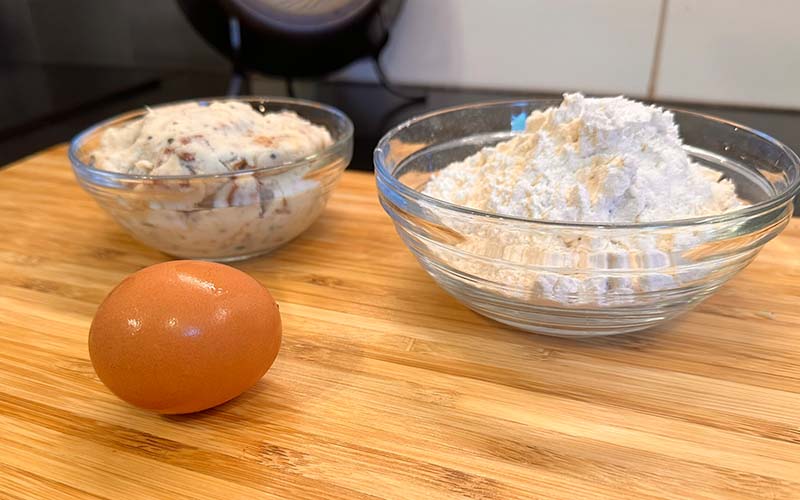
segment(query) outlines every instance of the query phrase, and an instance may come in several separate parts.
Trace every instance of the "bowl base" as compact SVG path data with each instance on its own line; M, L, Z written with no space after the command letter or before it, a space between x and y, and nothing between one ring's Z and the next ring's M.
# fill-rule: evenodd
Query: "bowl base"
M174 254L167 252L163 252L172 257L180 259L206 261L220 263L230 263L247 260L249 259L266 255L280 247L273 248L246 254L222 257L195 256Z
M632 306L602 307L568 307L549 304L537 304L509 297L504 297L433 272L432 274L442 288L467 307L481 315L509 326L529 332L551 336L573 338L583 338L624 334L645 330L668 321L693 308L711 293L713 289L687 297L672 301L665 301L658 304L643 304Z
M493 317L476 310L479 314L504 324L527 332L554 337L569 338L588 338L626 334L645 330L657 325L651 324L628 326L598 330L594 329L579 329L542 324L523 323L515 321L511 321L506 318ZM657 323L668 321L665 319Z

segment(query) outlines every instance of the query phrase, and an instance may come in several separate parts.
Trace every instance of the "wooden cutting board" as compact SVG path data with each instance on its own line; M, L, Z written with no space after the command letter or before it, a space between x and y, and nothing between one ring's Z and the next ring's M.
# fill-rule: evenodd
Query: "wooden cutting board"
M378 204L371 174L346 173L322 217L305 235L272 255L236 264L269 287L281 305L285 328L283 348L273 368L253 389L226 405L192 416L164 417L138 410L116 399L96 378L87 355L87 330L98 303L126 274L169 258L136 242L113 223L75 183L63 147L56 147L0 172L0 498L80 497L121 499L156 498L438 499L442 498L669 499L800 498L800 220L795 220L747 269L696 310L664 326L643 333L581 341L556 339L516 331L476 315L440 290L414 261Z

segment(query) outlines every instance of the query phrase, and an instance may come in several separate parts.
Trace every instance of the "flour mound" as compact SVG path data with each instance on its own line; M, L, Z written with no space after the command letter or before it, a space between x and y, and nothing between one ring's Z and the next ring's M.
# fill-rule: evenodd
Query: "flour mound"
M422 190L425 194L458 205L493 213L547 221L606 223L639 223L680 219L724 213L747 204L736 197L733 182L721 178L720 173L692 162L683 147L672 113L623 98L586 98L580 94L567 94L559 107L533 113L527 118L525 130L509 140L480 151L435 173ZM477 225L442 209L439 221L463 236L452 248L434 245L429 250L451 268L482 279L477 286L530 303L607 306L659 304L659 296L647 292L673 290L701 280L714 271L713 264L694 260L695 250L709 238L707 229L687 227L635 230L598 231L585 228L531 224L525 229L494 224Z
M485 148L462 161L453 163L434 175L424 188L424 194L455 204L493 213L535 219L570 222L631 223L671 220L724 213L742 206L731 180L721 180L718 172L691 162L684 148L671 112L621 97L609 98L587 98L580 94L566 94L560 107L534 112L527 118L524 132L505 142Z

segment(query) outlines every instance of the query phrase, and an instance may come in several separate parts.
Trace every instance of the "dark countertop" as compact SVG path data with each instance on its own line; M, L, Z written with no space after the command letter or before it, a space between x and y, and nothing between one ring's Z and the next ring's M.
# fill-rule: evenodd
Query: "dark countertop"
M133 108L177 100L222 95L227 89L228 76L226 72L161 72L129 69L64 66L0 66L0 155L0 166L56 143L66 141L83 129L102 119ZM558 97L552 94L431 88L403 88L407 93L424 93L429 98L423 103L410 103L392 95L378 85L332 82L299 82L294 86L297 97L321 101L339 107L351 117L356 125L355 158L351 168L370 170L372 149L384 132L396 124L414 115L441 108L471 102L513 98ZM660 102L664 105L690 109L736 121L774 136L796 150L800 150L800 111L792 111ZM253 93L264 95L287 95L284 81L257 77L253 85Z
M0 66L0 109L4 109L0 121L0 166L57 143L66 141L85 128L103 119L133 108L184 99L224 95L228 85L228 72L184 72L68 66ZM372 170L372 151L379 138L391 127L412 116L440 108L466 103L491 100L535 97L556 98L553 94L433 88L402 88L408 94L425 94L428 98L423 102L411 103L393 95L378 85L335 82L317 82L301 81L294 84L295 96L331 104L341 109L351 117L355 124L355 151L351 169ZM800 152L800 111L792 111L666 102L658 102L666 106L689 109L735 121L770 134ZM258 77L253 81L252 94L287 96L285 81Z

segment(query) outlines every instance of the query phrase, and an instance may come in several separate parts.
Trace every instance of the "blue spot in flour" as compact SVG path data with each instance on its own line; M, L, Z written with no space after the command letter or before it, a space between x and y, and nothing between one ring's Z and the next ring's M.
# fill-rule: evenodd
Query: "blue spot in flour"
M512 114L511 121L511 130L515 132L523 131L525 128L525 123L527 116L527 112L522 112L513 116Z

